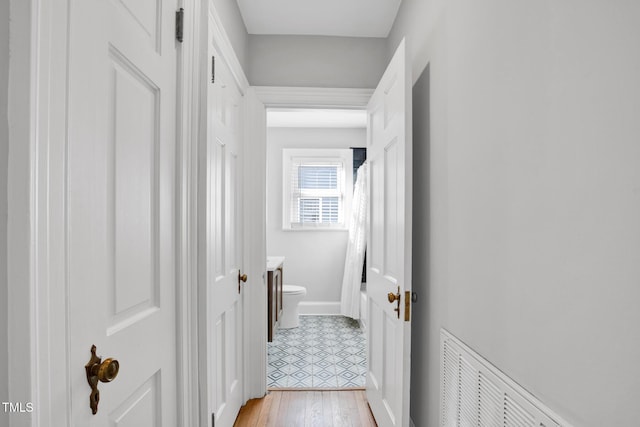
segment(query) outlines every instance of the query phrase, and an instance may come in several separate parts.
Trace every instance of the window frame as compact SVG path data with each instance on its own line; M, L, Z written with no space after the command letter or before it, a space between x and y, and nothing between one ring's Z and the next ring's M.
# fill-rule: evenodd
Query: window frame
M353 189L353 178L352 174L353 162L352 150L337 148L328 149L310 148L282 148L283 160L283 171L282 230L287 231L317 231L348 230L348 225L351 209L351 204ZM320 165L341 164L338 178L340 195L339 202L339 221L335 223L292 222L293 205L292 168L298 164ZM318 190L319 194L328 190ZM343 201L340 207L340 200Z

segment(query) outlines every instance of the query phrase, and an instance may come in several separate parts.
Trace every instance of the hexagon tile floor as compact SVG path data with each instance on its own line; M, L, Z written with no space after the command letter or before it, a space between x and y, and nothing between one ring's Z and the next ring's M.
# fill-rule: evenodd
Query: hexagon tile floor
M300 316L300 327L290 329L278 329L272 342L268 344L268 388L339 388L364 387L366 375L366 345L365 336L357 321L343 316Z

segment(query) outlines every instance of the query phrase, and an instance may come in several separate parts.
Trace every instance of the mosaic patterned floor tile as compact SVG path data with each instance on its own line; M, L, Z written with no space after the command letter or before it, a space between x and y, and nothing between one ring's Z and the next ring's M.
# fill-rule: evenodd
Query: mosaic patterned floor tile
M311 387L324 388L347 387L364 387L366 375L366 338L357 321L341 316L300 316L300 327L291 329L277 329L272 343L268 343L268 387Z

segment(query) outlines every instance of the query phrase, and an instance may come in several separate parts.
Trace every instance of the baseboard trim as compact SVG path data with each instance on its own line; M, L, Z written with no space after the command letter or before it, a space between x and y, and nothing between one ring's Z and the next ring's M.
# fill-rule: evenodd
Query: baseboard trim
M307 301L304 301L299 303L299 315L340 315L340 302Z

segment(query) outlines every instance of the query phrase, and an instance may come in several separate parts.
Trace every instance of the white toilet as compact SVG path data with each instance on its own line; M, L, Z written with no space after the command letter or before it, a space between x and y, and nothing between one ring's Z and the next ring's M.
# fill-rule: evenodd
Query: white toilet
M306 287L291 285L283 285L283 309L282 316L279 327L285 329L294 328L299 326L299 304L307 293Z

